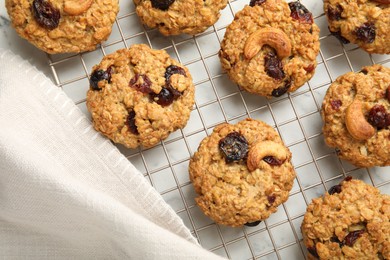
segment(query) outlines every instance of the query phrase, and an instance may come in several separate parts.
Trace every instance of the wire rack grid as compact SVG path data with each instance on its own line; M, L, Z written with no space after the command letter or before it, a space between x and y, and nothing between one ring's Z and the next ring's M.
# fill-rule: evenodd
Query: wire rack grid
M156 49L164 49L173 57L189 68L196 87L195 104L186 127L171 134L168 139L149 149L127 149L118 145L121 152L143 173L146 178L172 207L204 248L222 256L232 259L304 259L306 252L300 231L300 226L307 206L313 198L320 196L347 175L360 179L377 187L384 193L390 194L390 167L360 169L338 158L335 151L325 145L321 131L322 123L319 111L327 88L340 75L350 71L359 71L362 66L379 63L390 66L390 55L369 55L352 44L343 45L329 33L322 6L324 1L300 0L314 14L314 20L321 30L320 37L321 49L317 59L318 65L314 77L305 85L293 93L269 100L247 93L231 82L221 68L218 57L219 48L226 28L233 19L235 13L243 8L250 0L230 0L229 5L222 11L220 20L205 32L195 36L182 35L173 37L164 37L155 30L151 30L141 25L131 1L120 1L120 10L109 39L96 50L92 52L69 55L48 55L49 65L57 86L62 88L85 114L90 117L85 105L86 93L89 87L88 79L92 66L100 62L104 55L137 43L145 43ZM189 160L203 138L210 134L215 126L223 122L234 123L248 117L261 120L273 126L278 132L293 154L293 162L297 175L288 201L278 207L278 211L269 218L255 227L231 228L216 224L200 211L194 201L195 193L189 179L188 172Z

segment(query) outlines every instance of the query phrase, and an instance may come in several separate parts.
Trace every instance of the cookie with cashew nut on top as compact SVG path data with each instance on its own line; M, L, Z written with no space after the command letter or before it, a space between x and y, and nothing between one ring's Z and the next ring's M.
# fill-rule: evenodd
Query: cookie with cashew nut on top
M380 65L365 66L358 72L349 72L339 77L332 83L327 92L323 101L321 113L324 122L323 129L325 141L329 146L337 149L337 153L341 158L346 160L359 167L390 166L390 69Z
M343 259L347 260L358 259L371 259L375 260L390 259L390 196L387 194L381 194L380 190L360 180L348 176L338 184L331 186L323 196L313 199L307 208L301 227L303 238L303 242L307 249L307 259Z
M187 34L194 35L203 32L215 23L216 23L220 16L220 11L226 7L228 0L133 0L136 7L136 12L141 22L151 28L156 28L165 36L170 35Z
M341 41L345 44L350 42L356 44L369 53L390 54L390 0L324 0L324 9L329 25L329 31Z
M63 53L77 53L96 49L97 45L108 38L111 33L112 27L119 9L119 5L118 0L6 0L5 4L13 26L19 35L40 49L50 54Z
M311 12L298 1L287 3L282 0L252 0L244 8L235 15L235 19L227 28L221 46L219 57L223 68L227 73L230 79L248 92L269 98L278 97L288 92L293 92L306 83L314 75L317 64L316 57L319 52L319 28L314 22Z
M203 212L217 223L234 227L245 226L255 226L275 212L280 204L287 200L295 177L295 172L291 162L291 152L283 143L279 135L272 127L261 121L251 119L247 119L234 124L223 123L215 127L211 135L203 139L189 163L189 174L197 195L195 199L197 204Z

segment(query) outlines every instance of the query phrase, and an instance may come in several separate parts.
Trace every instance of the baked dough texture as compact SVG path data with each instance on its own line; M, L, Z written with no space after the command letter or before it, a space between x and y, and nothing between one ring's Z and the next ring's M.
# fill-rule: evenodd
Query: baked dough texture
M92 69L91 86L87 94L87 107L91 114L94 128L102 133L116 143L120 143L130 148L135 148L141 145L146 148L151 147L168 137L170 133L185 126L189 118L194 102L194 87L191 75L188 69L170 57L165 50L154 50L143 44L132 45L129 49L122 49L104 57L102 61ZM99 80L94 81L95 77Z
M304 243L308 250L308 259L315 259L390 259L390 196L386 194L381 194L378 189L361 181L347 177L341 184L334 186L323 196L312 200L308 207L302 223L301 228Z
M227 0L153 0L155 1L147 0L134 0L136 7L136 11L142 23L151 28L157 28L164 36L183 34L183 33L193 35L200 33L204 31L215 23L219 19L221 10L225 8L228 2ZM153 2L168 2L171 4L164 9L153 7Z
M321 114L324 122L323 128L323 132L327 145L336 148L339 156L355 165L361 167L390 166L390 131L389 127L390 121L390 69L380 65L366 66L359 72L349 72L337 78L328 89L322 104Z
M20 0L6 0L6 7L13 26L19 35L40 49L50 54L63 53L77 53L96 49L97 45L108 38L111 33L112 27L119 9L118 0ZM50 5L59 12L59 16L58 25L48 28L37 22L37 19L33 11L33 7L34 3L39 5L40 1L46 6ZM49 22L53 15L51 11L46 10L42 18ZM49 17L47 20L45 16Z
M189 169L190 178L197 194L196 202L202 211L216 222L228 226L237 227L245 224L250 226L267 218L276 211L278 206L287 200L295 177L295 172L291 162L291 153L284 145L276 131L264 122L251 119L246 119L233 125L226 123L216 126L211 135L203 139L197 151L190 160ZM233 145L226 151L242 155L239 159L231 161L224 154L221 145L231 135L235 136L229 144ZM247 146L239 145L242 139L246 140ZM248 148L247 153L241 153L240 149L244 150Z
M220 60L223 68L231 79L246 91L269 98L280 96L285 93L294 91L303 85L314 75L317 63L316 58L319 52L320 45L319 40L319 28L313 21L311 13L298 2L290 3L292 12L288 3L281 0L266 0L257 5L245 7L235 15L234 21L227 27L219 54ZM302 8L297 13L295 8Z

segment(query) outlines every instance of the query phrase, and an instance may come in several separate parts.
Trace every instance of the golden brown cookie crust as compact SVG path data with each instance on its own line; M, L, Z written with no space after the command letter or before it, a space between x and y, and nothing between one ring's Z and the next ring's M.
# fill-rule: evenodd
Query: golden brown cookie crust
M324 10L328 20L329 25L329 29L331 32L338 33L347 40L358 45L366 51L370 53L389 54L390 50L390 4L381 4L382 1L374 0L324 0ZM375 34L374 39L370 40L359 37L359 27L362 35L371 34L370 38ZM375 29L369 29L368 24L371 24L370 27Z
M342 158L349 161L353 164L361 167L384 166L390 165L390 131L389 127L381 128L376 127L367 122L368 118L369 112L375 105L382 105L390 114L390 101L388 96L390 83L390 69L380 65L375 65L362 68L361 72L357 73L352 72L342 75L333 82L329 88L323 101L321 113L324 122L323 131L326 143L330 146L339 149L338 155Z
M151 147L167 137L170 133L185 126L189 118L194 101L194 87L189 70L178 62L173 59L163 50L154 50L143 44L130 46L130 49L122 49L104 57L100 64L93 67L93 72L101 70L106 71L111 70L111 79L103 80L98 83L100 90L95 90L91 87L87 94L87 107L92 116L94 128L101 132L116 143L120 143L130 148L135 148L141 145L145 147ZM149 94L142 92L131 86L130 82L137 75L146 75L151 83L150 87L153 93L158 94L167 83L165 76L166 68L174 64L185 71L185 75L173 74L168 81L172 87L182 94L168 106L163 106L157 103L155 98L151 98ZM134 133L129 125L128 120L131 110L135 113L133 121L139 133ZM142 76L137 82L142 83Z
M163 35L177 35L183 33L193 35L204 31L215 23L220 16L220 11L225 8L228 2L227 0L176 0L170 5L168 10L161 10L157 8L153 8L150 0L134 0L136 7L136 11L142 23L151 28L158 28Z
M204 213L218 223L235 227L266 219L276 210L279 205L287 200L295 177L295 172L291 162L291 153L284 145L276 131L270 126L263 122L251 119L246 119L234 125L225 123L215 127L212 134L204 139L190 161L189 168L190 178L198 195L195 200ZM237 132L244 136L248 143L249 147L248 157L240 161L227 163L224 156L219 148L219 141L232 132ZM272 166L263 160L265 156L273 156L281 161L281 165Z
M351 180L347 177L338 187L332 187L330 190L331 196L328 192L322 197L314 199L307 208L301 228L304 243L309 252L308 259L390 259L390 196L385 194L380 194L379 190L359 180Z
M245 6L243 10L237 13L234 20L228 27L221 45L221 49L219 54L222 66L232 80L249 92L269 98L273 96L279 96L287 91L290 92L294 91L305 83L314 75L316 64L316 57L319 52L319 29L315 23L301 22L291 17L291 12L288 4L281 0L267 0L261 4L253 6ZM278 50L276 51L282 64L285 75L279 79L269 76L265 70L265 62L266 56L270 53L275 53L275 49L279 48L280 44L272 44L266 43L256 55L250 58L245 55L245 48L248 39L253 34L262 29L274 29L279 32L282 31L283 37L275 37L283 41L286 36L291 46L291 52L289 56L280 57ZM273 49L269 46L273 45Z
M60 12L61 17L59 21L58 27L51 30L45 28L38 24L32 12L32 6L33 0L6 0L6 7L12 23L18 34L40 49L50 54L59 53L80 52L94 50L98 44L107 39L111 32L111 28L119 11L118 0L95 0L91 1L90 6L86 6L84 11L80 14L76 15L71 15L64 11L64 6L67 6L68 12L73 13L77 12L78 5L73 3L82 3L88 0L79 1L69 0L52 0L48 1ZM73 2L68 5L66 4L72 1Z

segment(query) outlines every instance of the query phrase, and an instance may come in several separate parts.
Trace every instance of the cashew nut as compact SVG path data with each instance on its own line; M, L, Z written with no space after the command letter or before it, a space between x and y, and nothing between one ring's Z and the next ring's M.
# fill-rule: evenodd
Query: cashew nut
M92 4L93 0L66 0L64 3L64 9L63 7L64 12L65 12L70 15L79 15L83 13L89 9Z
M373 136L374 135L376 130L375 129L366 119L363 112L362 104L359 100L354 100L348 107L346 110L345 121L347 130L354 139L361 140L366 140Z
M268 45L276 50L277 56L281 59L287 57L291 55L291 49L292 49L290 40L288 36L281 30L276 28L263 28L256 31L249 36L245 43L244 50L244 54L247 59L251 59L259 52L263 45Z
M271 141L261 141L254 144L254 146L250 148L248 155L247 162L247 166L249 171L253 171L258 168L262 168L267 167L264 165L269 165L262 159L267 156L271 156L278 160L278 161L283 162L290 156L289 150L282 144Z

